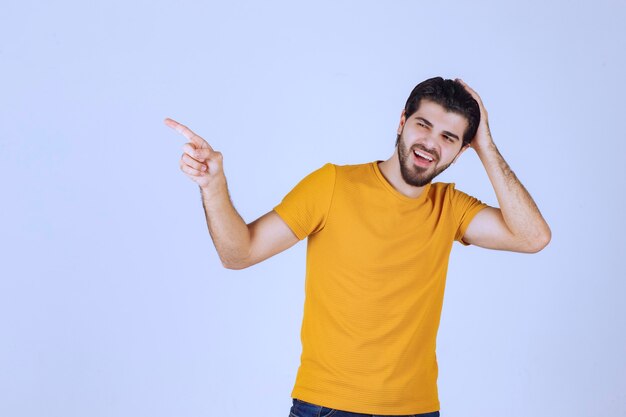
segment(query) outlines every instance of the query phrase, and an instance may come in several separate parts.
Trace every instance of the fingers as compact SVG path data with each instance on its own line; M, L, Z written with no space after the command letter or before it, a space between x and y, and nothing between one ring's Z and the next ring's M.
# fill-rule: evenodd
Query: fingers
M462 79L458 78L455 80L462 84L465 89L475 98L476 98L477 94L474 90L465 83Z
M183 147L184 154L181 157L181 163L191 168L200 173L210 173L214 175L222 171L223 157L221 153L207 148L195 148L193 143L186 143Z
M207 168L206 164L203 163L196 160L188 155L189 154L184 153L181 158L182 162L188 166L198 171L205 172L206 172L208 168Z
M167 126L171 127L184 136L191 142L198 147L212 149L212 148L203 138L196 134L187 127L170 118L165 118L164 122Z
M221 153L213 150L211 149L205 148L203 149L196 149L193 155L197 159L201 161L205 161L218 158L221 157Z
M455 80L462 84L464 88L468 91L479 104L482 104L480 97L476 91L474 90L461 79L459 78L458 78Z
M208 169L207 165L191 156L195 153L195 149L191 143L186 143L183 147L184 152L181 157L180 161L180 165L181 169L188 174L196 176L203 175Z
M181 159L180 166L181 170L190 176L199 177L206 175L206 171L201 171L192 167L188 165Z
M205 148L195 148L192 143L186 143L183 147L183 151L188 155L194 159L200 162L205 162L209 160L217 158L221 154L211 149Z
M191 143L187 143L183 145L183 151L188 155L199 161L200 161L200 158L196 158L196 152L197 148Z
M456 81L460 82L463 86L477 102L478 103L481 114L481 119L486 119L487 115L487 111L480 97L477 92L467 85L464 81L457 77Z

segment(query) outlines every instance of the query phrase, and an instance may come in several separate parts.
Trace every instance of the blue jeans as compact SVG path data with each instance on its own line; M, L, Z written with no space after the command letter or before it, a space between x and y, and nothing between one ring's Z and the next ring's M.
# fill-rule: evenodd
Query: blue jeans
M357 413L333 409L313 404L294 398L293 400L293 404L290 411L290 417L368 417L439 417L440 415L439 411L427 413L400 416L376 415Z

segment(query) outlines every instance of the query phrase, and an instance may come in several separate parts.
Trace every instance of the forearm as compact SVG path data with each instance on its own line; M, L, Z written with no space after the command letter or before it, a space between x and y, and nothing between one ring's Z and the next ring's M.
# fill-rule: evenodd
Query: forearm
M228 268L237 268L244 259L248 256L250 247L250 235L248 226L236 210L231 201L225 181L222 186L216 187L200 187L203 206L209 232L217 251L223 265Z
M487 173L496 195L503 218L512 235L532 246L545 246L550 239L550 229L531 196L513 172L498 150L494 142L490 140L486 145L476 151Z

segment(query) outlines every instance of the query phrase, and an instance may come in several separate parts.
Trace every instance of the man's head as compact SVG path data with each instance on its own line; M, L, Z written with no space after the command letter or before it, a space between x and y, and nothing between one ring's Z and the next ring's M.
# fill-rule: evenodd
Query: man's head
M436 77L422 82L413 89L402 113L398 129L396 142L401 174L405 182L411 185L420 187L429 183L440 173L449 167L469 145L476 133L480 118L480 110L477 102L459 82Z
M440 77L435 77L426 80L418 84L411 92L406 102L404 110L404 114L406 118L411 117L419 108L422 100L426 99L442 106L446 111L456 113L464 117L467 121L468 125L466 130L463 135L463 146L470 144L476 133L480 120L480 110L477 102L463 86L460 82L453 80Z

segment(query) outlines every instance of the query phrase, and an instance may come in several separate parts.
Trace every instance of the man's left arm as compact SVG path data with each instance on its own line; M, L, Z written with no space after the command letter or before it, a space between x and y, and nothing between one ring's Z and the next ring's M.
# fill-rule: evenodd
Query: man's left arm
M487 112L478 94L461 80L458 79L479 104L481 115L481 119L476 135L472 141L471 146L477 153L484 166L495 192L500 208L488 207L478 212L472 220L465 232L463 238L465 242L486 248L531 253L538 252L550 242L551 232L549 227L531 196L518 179L498 150L492 138L488 123Z

